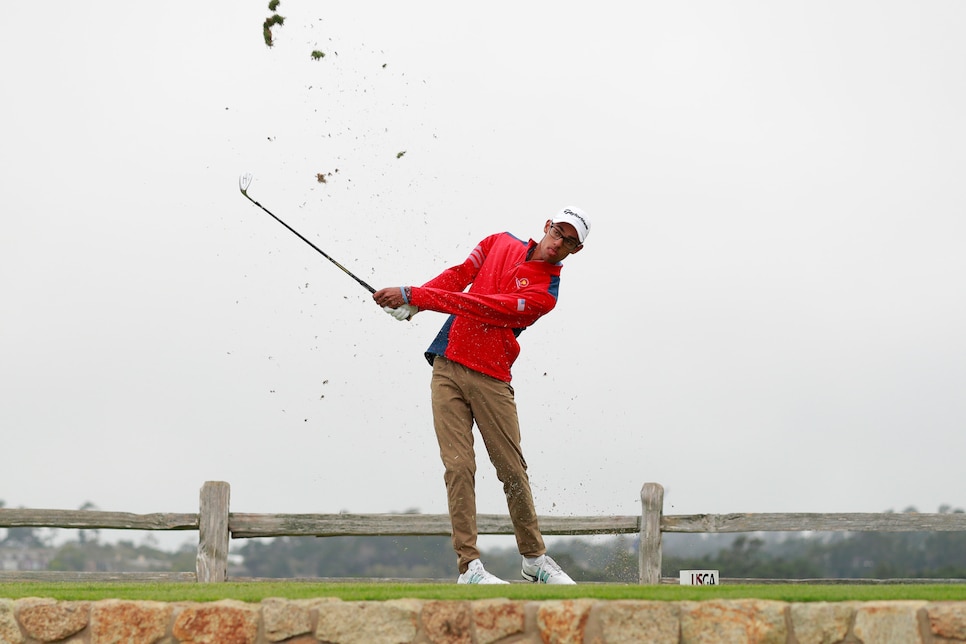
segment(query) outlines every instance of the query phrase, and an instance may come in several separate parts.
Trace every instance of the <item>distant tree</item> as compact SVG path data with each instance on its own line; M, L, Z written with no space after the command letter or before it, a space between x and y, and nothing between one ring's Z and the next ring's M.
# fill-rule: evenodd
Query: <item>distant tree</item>
M90 557L90 553L80 543L66 543L59 548L56 555L52 558L48 565L48 570L61 571L75 571L96 570L96 563Z
M189 564L183 556L166 553L150 546L137 546L131 541L122 540L115 544L90 542L82 543L78 541L66 543L59 547L48 565L50 570L71 571L126 572L138 570L149 571L194 571L193 555Z
M835 532L814 534L780 533L697 535L669 534L666 543L661 574L675 578L681 569L718 569L723 577L758 579L846 578L966 578L966 532L856 533ZM242 571L231 575L273 578L368 578L455 579L456 559L449 537L413 537L287 537L245 540L245 545L232 551L233 559L240 555ZM138 547L131 542L100 543L88 533L52 551L49 568L53 570L101 571L194 571L196 554L194 546L187 543L175 553L162 552L150 538ZM608 539L555 541L551 548L553 558L578 582L637 583L639 540L636 536L620 535ZM488 550L483 556L488 570L508 580L520 580L520 556L515 547ZM52 548L35 528L10 528L0 545ZM963 513L944 504L940 513Z
M170 570L173 572L194 572L196 569L196 563L197 551L195 547L189 544L185 544L175 553L171 560Z
M7 529L7 534L1 543L8 545L15 545L23 547L36 548L41 548L46 545L36 528L28 527L11 527Z
M85 544L89 541L97 543L99 538L100 532L96 529L89 530L83 529L78 529L78 540L81 545ZM97 507L93 502L87 501L79 507L79 511L88 511L97 510Z
M287 577L438 578L450 576L455 566L455 557L448 537L334 537L318 538L296 537L280 537L268 541L250 540L237 551L243 561L242 565L247 574L254 577L283 578Z
M738 578L765 579L799 579L820 577L820 569L810 557L806 557L804 553L791 557L779 557L770 552L770 546L764 539L752 536L740 535L732 541L728 547L720 549L716 554L707 554L698 558L670 557L664 559L662 563L662 576L676 576L680 570L695 569L718 569L722 576Z
M700 556L680 556L688 549L667 549L663 563L663 575L676 576L678 570L697 568L719 569L722 576L733 577L796 579L801 578L879 579L898 578L932 578L937 579L966 578L966 532L837 532L806 535L791 533L783 538L768 532L765 538L754 535L742 535L725 544L725 535L711 535L703 542ZM940 513L963 512L946 504L939 508ZM717 550L706 548L711 543L722 544ZM903 511L915 514L916 508L910 506Z

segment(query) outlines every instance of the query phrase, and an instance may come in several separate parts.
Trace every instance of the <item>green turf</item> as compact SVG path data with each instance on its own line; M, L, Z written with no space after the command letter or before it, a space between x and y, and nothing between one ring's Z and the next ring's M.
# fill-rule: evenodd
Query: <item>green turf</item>
M111 599L206 602L229 598L253 603L272 597L295 599L335 597L348 601L385 600L403 598L465 600L502 597L523 600L570 599L586 598L604 600L646 600L669 601L754 598L791 602L899 600L966 601L966 584L862 585L803 585L799 584L725 585L715 587L653 586L602 584L560 587L519 583L494 586L459 586L455 584L335 583L257 581L210 584L182 583L73 582L0 582L0 598L42 597L63 600L90 600Z

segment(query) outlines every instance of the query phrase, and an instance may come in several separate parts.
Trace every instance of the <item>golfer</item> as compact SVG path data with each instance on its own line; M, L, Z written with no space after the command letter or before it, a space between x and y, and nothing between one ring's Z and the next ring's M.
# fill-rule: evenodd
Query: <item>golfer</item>
M510 370L519 353L517 335L555 307L563 259L582 250L591 225L585 212L571 206L544 223L542 239L525 242L507 233L494 234L481 241L462 264L451 267L422 286L389 287L374 292L375 302L401 321L409 318L421 309L451 314L424 355L433 367L431 387L434 424L444 468L453 545L458 557L459 584L493 584L508 583L485 570L477 546L475 481L476 465L472 428L475 421L504 491L519 551L522 556L522 576L529 581L550 584L572 584L576 583L548 556L538 523L521 444L521 436Z

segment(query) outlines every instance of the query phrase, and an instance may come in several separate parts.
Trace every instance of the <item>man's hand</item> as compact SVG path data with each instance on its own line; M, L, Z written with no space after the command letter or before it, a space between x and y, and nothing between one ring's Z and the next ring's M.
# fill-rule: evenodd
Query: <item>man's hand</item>
M411 319L418 311L417 307L408 303L407 296L408 287L388 287L375 292L373 298L375 302L396 319L401 321Z
M396 308L392 308L387 306L382 309L399 321L409 320L417 313L419 309L412 305L405 304Z
M373 299L380 307L387 307L395 309L408 303L405 294L406 287L389 287L378 290L373 295Z

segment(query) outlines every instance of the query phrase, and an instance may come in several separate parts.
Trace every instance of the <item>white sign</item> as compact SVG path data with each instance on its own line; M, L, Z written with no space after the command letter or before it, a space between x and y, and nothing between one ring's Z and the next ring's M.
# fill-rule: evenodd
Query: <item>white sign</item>
M682 570L679 574L679 584L691 586L715 586L720 585L720 578L718 570Z

